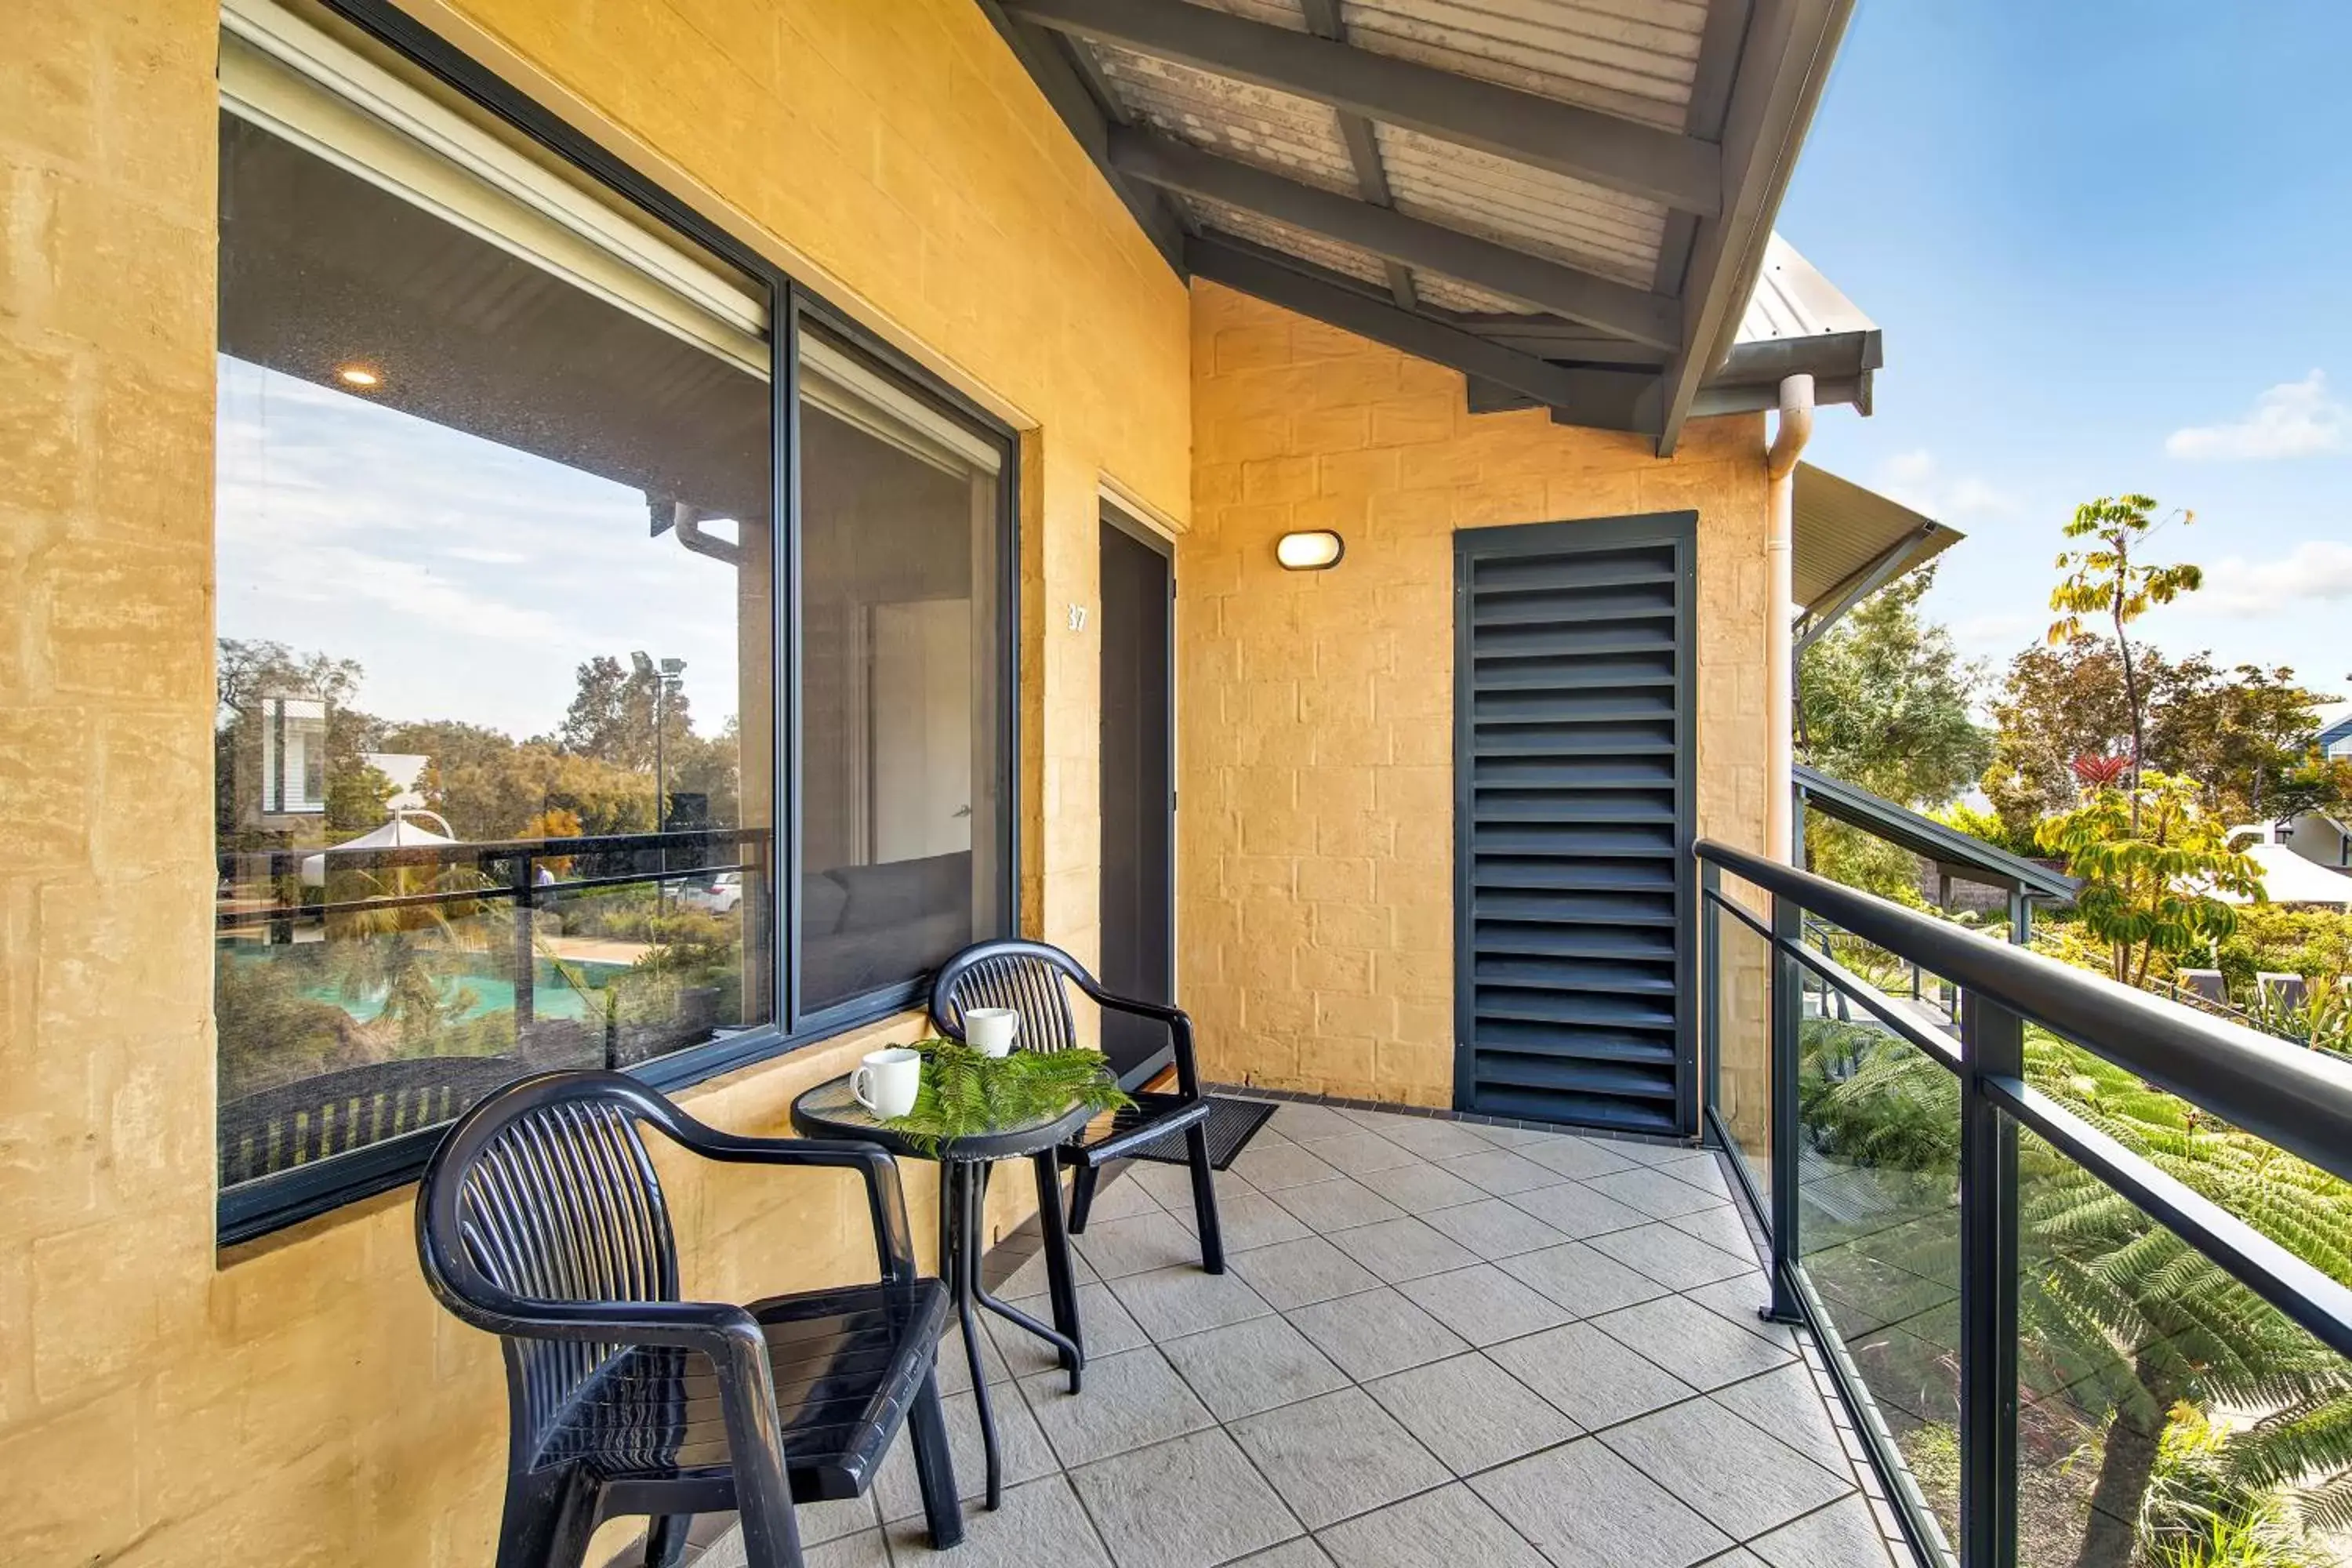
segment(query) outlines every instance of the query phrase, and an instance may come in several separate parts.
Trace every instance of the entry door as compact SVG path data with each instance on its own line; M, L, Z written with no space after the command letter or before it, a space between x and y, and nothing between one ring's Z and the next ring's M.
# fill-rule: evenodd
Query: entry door
M1157 1002L1174 1002L1173 942L1172 563L1166 545L1147 531L1106 510L1100 526L1101 788L1101 980L1112 992ZM1106 1013L1103 1047L1129 1087L1149 1079L1171 1059L1166 1029L1147 1020Z
M1456 1108L1514 1118L1639 1131L1689 1134L1696 1128L1696 1020L1691 981L1692 643L1696 513L1470 531L1456 534Z

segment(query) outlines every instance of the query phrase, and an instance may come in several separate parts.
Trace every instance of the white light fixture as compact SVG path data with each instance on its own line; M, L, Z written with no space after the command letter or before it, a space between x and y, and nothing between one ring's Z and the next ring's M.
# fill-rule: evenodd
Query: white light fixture
M375 388L382 384L381 374L366 365L353 363L338 366L335 373L338 381L348 386L363 390Z
M1344 552L1344 541L1337 532L1327 531L1286 532L1278 539L1276 549L1277 561L1286 570L1308 571L1329 569L1339 562Z

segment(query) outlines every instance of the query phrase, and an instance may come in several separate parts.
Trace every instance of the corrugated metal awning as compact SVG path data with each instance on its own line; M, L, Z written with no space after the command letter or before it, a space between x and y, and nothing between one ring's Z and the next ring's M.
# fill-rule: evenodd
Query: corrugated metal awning
M1853 0L978 0L1172 264L1465 372L1475 409L1548 404L1562 421L1649 432L1669 451L1686 417L1763 407L1786 374L1813 374L1821 400L1868 405L1878 331L1769 226Z
M1810 641L1862 597L1928 561L1965 535L1874 491L1809 464L1799 463L1794 478L1794 594L1805 614L1803 637Z

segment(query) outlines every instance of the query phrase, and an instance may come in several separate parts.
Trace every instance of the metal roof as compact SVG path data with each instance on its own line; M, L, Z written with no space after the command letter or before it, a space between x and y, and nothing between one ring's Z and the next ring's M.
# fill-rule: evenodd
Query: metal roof
M1804 612L1801 639L1809 643L1845 611L1880 587L1920 565L1965 537L1960 531L1927 517L1886 497L1810 464L1800 463L1794 477L1794 554L1792 574L1795 599Z
M2029 897L2058 902L2071 902L2082 886L2076 879L1993 846L1927 816L1800 763L1792 769L1793 781L1806 806L1861 828L1922 857L1958 879L2021 891Z
M1669 451L1686 417L1767 406L1783 375L1812 373L1821 400L1866 405L1879 352L1878 330L1769 227L1853 0L978 0L1171 264L1465 372L1475 409L1547 404L1562 421L1643 431Z

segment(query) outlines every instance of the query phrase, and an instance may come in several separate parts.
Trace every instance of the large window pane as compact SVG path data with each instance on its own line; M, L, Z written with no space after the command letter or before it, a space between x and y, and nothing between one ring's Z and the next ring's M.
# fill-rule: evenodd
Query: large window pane
M627 1065L772 1020L772 434L761 293L676 237L640 225L636 250L578 238L640 224L612 207L558 223L456 157L443 158L225 38L220 134L217 829L220 863L217 975L223 1184L231 1186L445 1120L498 1081L551 1067ZM717 280L702 299L680 294L645 257L668 257L671 274ZM533 163L517 188L552 179Z
M802 847L799 968L803 1010L813 1011L915 979L974 939L1004 930L1000 566L1003 521L998 456L992 448L822 340L804 335L801 420Z

